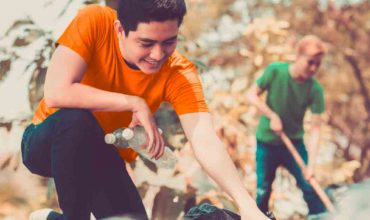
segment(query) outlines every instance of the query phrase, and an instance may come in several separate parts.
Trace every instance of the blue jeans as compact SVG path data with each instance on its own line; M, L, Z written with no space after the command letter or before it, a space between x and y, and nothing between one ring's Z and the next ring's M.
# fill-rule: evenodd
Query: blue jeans
M284 166L296 179L298 187L303 191L303 196L308 206L309 214L315 214L323 212L326 210L324 205L319 198L316 193L310 185L305 179L298 165L284 144L277 144L271 145L257 140L256 164L257 180L257 186L256 201L259 208L264 212L268 211L268 203L271 192L271 186L274 179L276 170L280 164ZM303 140L300 139L292 141L297 150L306 164L307 164L308 156Z
M119 156L114 146L104 143L104 133L97 121L90 111L78 109L61 109L50 116L40 124L36 125L30 124L24 132L21 145L23 162L28 169L33 173L44 176L54 178L58 198L63 214L58 214L54 213L48 216L49 220L55 220L59 219L70 220L89 220L91 211L98 219L115 215L126 214L136 216L140 219L148 219L140 197L136 188L126 170L125 165Z

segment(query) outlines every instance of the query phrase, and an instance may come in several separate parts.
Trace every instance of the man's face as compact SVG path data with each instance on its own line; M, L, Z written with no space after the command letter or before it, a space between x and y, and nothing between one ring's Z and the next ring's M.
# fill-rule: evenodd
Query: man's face
M316 50L316 51L312 48L308 47L304 53L297 56L296 65L298 68L299 78L303 80L306 80L313 77L317 72L321 63L323 57L323 53Z
M177 20L166 20L168 21L160 22L154 21L147 23L139 23L135 31L130 31L127 37L123 32L118 34L118 38L120 45L120 50L123 57L127 62L138 67L143 72L147 74L153 74L159 71L162 65L175 50L177 42L178 31L179 29Z

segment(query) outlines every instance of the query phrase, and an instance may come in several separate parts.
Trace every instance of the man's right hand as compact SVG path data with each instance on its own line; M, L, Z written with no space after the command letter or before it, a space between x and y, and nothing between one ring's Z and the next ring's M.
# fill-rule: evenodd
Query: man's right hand
M250 210L246 213L247 212L240 211L241 216L241 220L252 220L250 219L259 220L270 220L270 218L265 215L257 208L254 210Z
M274 114L270 119L270 126L271 130L272 130L279 135L281 134L283 130L283 126L280 118L277 114Z
M132 120L129 127L133 127L137 125L143 126L148 136L149 141L147 147L149 151L155 159L159 159L163 155L164 151L164 141L162 136L159 131L152 114L145 100L137 96L133 96L133 101L132 114L133 112Z

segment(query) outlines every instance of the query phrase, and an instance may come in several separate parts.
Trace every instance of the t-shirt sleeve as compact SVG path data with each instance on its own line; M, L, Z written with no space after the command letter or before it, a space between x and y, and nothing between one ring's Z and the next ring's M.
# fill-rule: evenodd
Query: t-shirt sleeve
M170 102L178 115L189 113L200 112L208 112L208 109L205 100L201 83L195 66L189 61L183 61L181 65L177 67L175 71L171 75L166 84L165 97L165 101Z
M95 5L90 5L92 6L87 6L80 10L76 16L71 22L57 41L57 45L61 44L71 49L80 55L85 61L87 63L90 61L91 57L99 43L99 37L102 38L103 33L101 33L102 28L98 27L104 22L98 22L101 21L103 9L99 6Z
M263 90L268 90L270 87L271 82L273 78L274 70L274 65L270 64L271 65L267 66L263 73L256 81L257 85Z
M312 101L310 107L311 112L314 113L319 114L324 112L325 110L325 103L324 98L323 89L319 83L315 82L313 87L312 94Z

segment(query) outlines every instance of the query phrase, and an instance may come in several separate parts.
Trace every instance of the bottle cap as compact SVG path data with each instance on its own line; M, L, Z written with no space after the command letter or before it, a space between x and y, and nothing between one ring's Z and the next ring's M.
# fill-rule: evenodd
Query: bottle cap
M107 134L106 134L104 138L105 142L105 143L109 144L113 144L116 140L116 138L114 134L110 133L109 133Z
M122 132L122 137L127 140L131 139L132 137L133 139L134 133L133 129L129 128L125 128Z
M163 134L163 130L160 128L158 128L158 132L161 134Z

